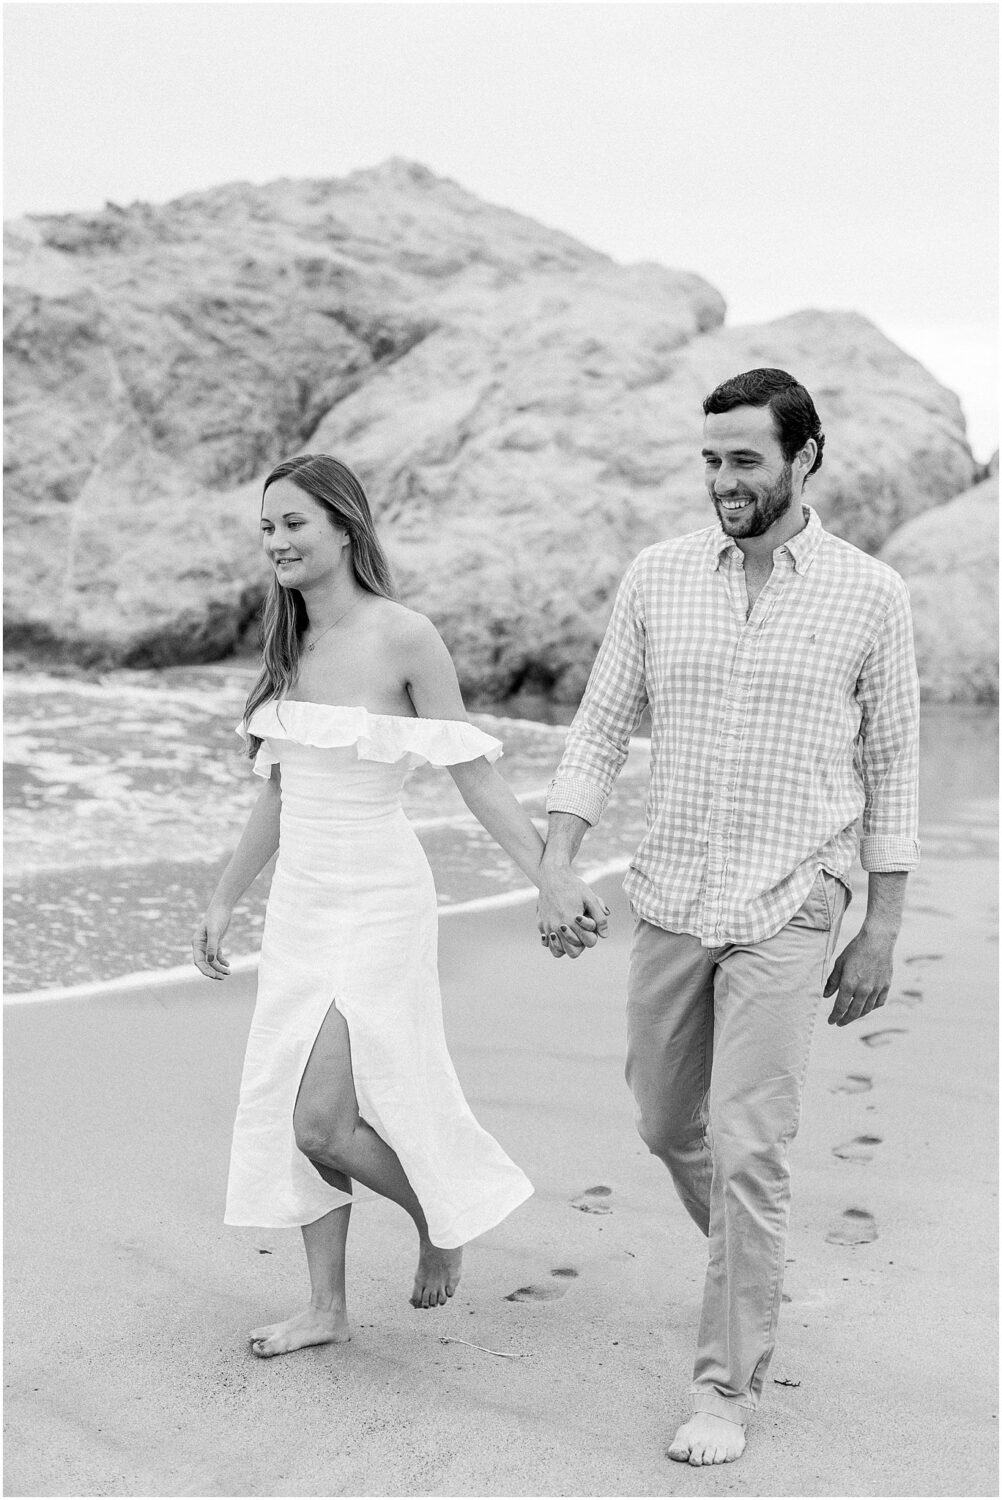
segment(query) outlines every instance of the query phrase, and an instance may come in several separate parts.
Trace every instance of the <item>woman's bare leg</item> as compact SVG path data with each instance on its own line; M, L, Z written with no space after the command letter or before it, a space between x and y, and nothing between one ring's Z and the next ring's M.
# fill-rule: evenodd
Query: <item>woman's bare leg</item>
M303 1075L294 1116L297 1143L322 1174L340 1172L399 1204L411 1216L418 1230L420 1245L418 1268L410 1301L415 1307L426 1308L444 1304L453 1294L460 1278L462 1250L437 1248L429 1241L427 1221L396 1154L359 1115L351 1064L350 1035L344 1018L333 1004L320 1030Z
M253 1330L250 1335L252 1352L259 1357L266 1358L310 1345L347 1342L350 1338L346 1312L345 1271L345 1251L351 1206L347 1205L330 1212L318 1220L302 1226L302 1230L311 1284L310 1307L286 1321ZM334 1186L342 1186L342 1179Z

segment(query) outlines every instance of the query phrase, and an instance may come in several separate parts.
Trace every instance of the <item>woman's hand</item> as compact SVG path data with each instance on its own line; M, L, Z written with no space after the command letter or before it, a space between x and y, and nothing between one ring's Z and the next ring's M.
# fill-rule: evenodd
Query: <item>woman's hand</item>
M607 937L609 908L568 866L548 866L544 863L539 872L542 878L537 906L537 923L542 943L554 957L579 957L586 947L594 947L600 938Z
M193 963L207 977L218 980L226 978L230 971L230 965L221 952L221 944L232 915L232 910L218 905L210 904L204 918L194 931L192 942Z

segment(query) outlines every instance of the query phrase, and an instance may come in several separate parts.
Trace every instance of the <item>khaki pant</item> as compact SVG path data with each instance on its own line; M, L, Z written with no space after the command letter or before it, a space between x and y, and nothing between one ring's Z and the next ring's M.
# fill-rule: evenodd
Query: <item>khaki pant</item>
M838 879L821 871L804 906L778 934L761 942L706 949L693 936L669 932L638 919L629 973L627 1080L635 1098L638 1129L647 1147L667 1165L684 1206L710 1243L692 1388L695 1408L742 1422L757 1407L774 1346L781 1297L790 1196L787 1149L798 1128L810 1042L848 893Z

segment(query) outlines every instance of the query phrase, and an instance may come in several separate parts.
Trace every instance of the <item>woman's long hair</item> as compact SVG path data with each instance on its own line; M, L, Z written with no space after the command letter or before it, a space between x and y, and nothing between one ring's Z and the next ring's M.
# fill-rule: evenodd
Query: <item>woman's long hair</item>
M393 598L393 586L389 566L375 532L370 507L361 482L347 466L329 455L305 455L280 462L266 478L261 500L272 482L286 478L329 510L331 521L348 531L354 576L361 587L376 596ZM308 623L305 603L299 590L284 588L273 575L263 609L261 631L262 669L248 696L243 719L246 725L257 706L287 694L297 679L302 651L302 637ZM257 753L262 739L251 735L247 750L252 759Z

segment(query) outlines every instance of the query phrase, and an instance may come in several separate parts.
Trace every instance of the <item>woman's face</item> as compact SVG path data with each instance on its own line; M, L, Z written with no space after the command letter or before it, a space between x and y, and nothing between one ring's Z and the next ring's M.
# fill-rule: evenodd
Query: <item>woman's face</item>
M320 586L333 580L346 559L344 555L349 540L347 531L332 520L330 510L286 478L272 482L265 493L261 516L262 544L281 586L303 590Z

